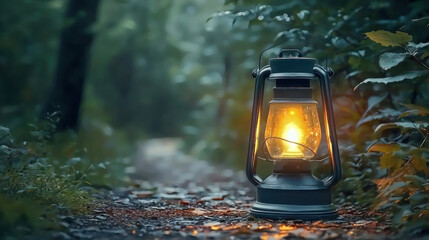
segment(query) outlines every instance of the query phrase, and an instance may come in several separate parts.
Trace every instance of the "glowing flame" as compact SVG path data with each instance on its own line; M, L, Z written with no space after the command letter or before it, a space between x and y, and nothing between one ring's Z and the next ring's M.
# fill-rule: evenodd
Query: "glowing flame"
M286 154L290 156L295 155L299 156L303 154L299 148L299 145L295 143L299 143L302 141L303 135L301 128L299 127L294 123L290 123L286 125L282 138L287 140L291 142L289 142L285 141L284 144L287 150L286 149Z

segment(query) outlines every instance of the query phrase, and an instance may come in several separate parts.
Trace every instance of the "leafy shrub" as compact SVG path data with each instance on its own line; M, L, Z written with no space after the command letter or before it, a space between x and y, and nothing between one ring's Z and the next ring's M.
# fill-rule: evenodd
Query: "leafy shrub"
M67 144L58 142L55 136L58 112L47 116L47 121L32 125L31 140L20 145L14 141L8 129L0 126L0 172L2 180L0 184L0 228L4 229L3 234L14 233L19 233L16 228L22 228L28 231L32 231L41 227L54 226L56 214L69 212L77 214L86 212L96 204L88 192L93 190L92 186L108 186L117 181L118 177L114 174L119 170L110 167L119 163L101 162L95 162L84 155L86 151L76 150L74 146L70 148L70 137ZM59 149L69 154L58 154ZM118 168L123 170L124 166Z
M411 99L401 98L401 109L406 108L406 111L393 111L388 108L380 108L378 112L385 112L397 117L396 121L379 124L375 129L375 133L379 138L378 142L369 147L368 152L382 152L380 159L380 169L385 170L384 177L373 181L377 184L378 194L373 205L373 211L382 210L386 217L391 217L394 228L400 228L401 234L420 234L428 230L429 224L429 205L427 201L429 197L429 185L427 161L429 154L428 142L429 132L429 109L425 106L419 105L414 102L424 99L426 93L418 90L427 87L427 81L422 81L429 76L429 68L423 61L429 52L423 52L429 43L421 43L417 44L412 42L412 36L404 32L391 33L383 30L365 33L371 40L393 50L401 49L401 52L387 52L380 55L379 66L385 70L392 70L400 64L405 64L410 58L417 66L411 65L413 71L388 73L389 77L379 78L369 78L358 84L356 88L363 84L372 83L381 83L389 85L415 80L414 85L420 87L416 89ZM388 91L386 95L392 97L392 93Z

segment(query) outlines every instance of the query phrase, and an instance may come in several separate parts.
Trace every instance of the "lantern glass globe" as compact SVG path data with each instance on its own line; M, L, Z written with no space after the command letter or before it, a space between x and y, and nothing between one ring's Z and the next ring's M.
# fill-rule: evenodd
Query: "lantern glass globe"
M298 103L272 100L270 104L265 134L265 143L271 158L275 160L292 159L302 159L307 160L314 157L320 144L321 138L321 130L317 110L317 102L314 101L309 103Z

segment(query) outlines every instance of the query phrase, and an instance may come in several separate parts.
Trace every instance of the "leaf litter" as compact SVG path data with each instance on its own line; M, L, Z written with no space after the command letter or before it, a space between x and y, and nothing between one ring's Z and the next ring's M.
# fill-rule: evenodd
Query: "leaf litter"
M255 193L252 187L244 181L234 182L213 182L206 186L198 186L192 183L182 187L172 187L157 183L152 183L145 181L136 181L131 187L102 192L97 194L101 204L91 214L79 216L68 216L69 231L65 233L57 234L56 237L62 239L64 235L72 238L111 239L125 239L157 238L161 239L182 238L202 239L213 238L218 238L222 239L234 236L234 239L373 239L389 239L389 224L379 222L373 217L368 217L365 212L352 205L344 205L339 207L340 218L330 221L301 221L258 219L251 216L249 212L253 202Z

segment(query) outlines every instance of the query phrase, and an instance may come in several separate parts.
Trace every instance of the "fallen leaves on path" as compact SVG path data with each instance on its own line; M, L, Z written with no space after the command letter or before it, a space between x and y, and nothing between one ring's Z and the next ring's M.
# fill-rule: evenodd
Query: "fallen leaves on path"
M118 237L119 240L125 236L129 239L154 238L164 239L169 238L227 238L232 236L236 239L354 239L358 236L363 236L367 239L386 239L388 224L384 223L378 223L375 219L366 217L363 211L357 210L353 205L345 205L340 208L340 216L337 220L329 221L279 221L256 219L249 215L249 211L254 201L254 193L252 188L247 185L234 182L218 182L206 187L191 185L184 187L166 187L161 184L142 182L133 187L101 193L97 196L104 203L90 215L80 217L69 221L71 237L101 239Z

